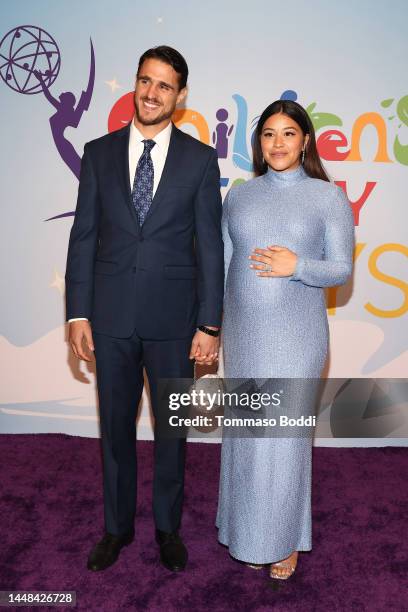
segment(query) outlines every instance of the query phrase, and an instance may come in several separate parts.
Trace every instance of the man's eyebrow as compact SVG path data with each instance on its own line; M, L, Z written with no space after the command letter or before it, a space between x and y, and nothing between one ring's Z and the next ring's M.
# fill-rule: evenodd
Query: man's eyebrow
M170 89L174 90L174 87L168 83L164 81L159 81L160 86L161 85L164 85ZM143 79L152 81L151 77L150 77L146 75L138 75L137 79L139 80Z
M168 83L164 81L160 81L160 83L159 81L160 85L164 85L170 89L174 89L174 87Z

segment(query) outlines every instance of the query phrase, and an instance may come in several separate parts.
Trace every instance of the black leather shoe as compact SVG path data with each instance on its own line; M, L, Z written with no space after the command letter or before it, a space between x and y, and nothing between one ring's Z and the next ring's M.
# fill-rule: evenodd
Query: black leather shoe
M107 568L116 562L122 547L129 545L134 540L134 531L126 533L122 536L117 536L107 533L103 537L92 550L89 556L87 564L87 568L92 571L100 571Z
M167 533L156 529L156 540L160 547L160 558L162 565L171 571L176 572L184 570L186 566L188 557L187 550L177 532Z

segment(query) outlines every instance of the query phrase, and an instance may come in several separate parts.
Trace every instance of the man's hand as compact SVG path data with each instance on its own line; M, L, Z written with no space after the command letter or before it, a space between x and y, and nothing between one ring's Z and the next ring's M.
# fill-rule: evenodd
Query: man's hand
M197 331L193 337L191 349L189 357L190 359L194 359L200 365L211 365L217 361L219 349L219 338L211 336L201 331Z
M92 359L89 353L94 351L94 347L90 323L84 320L80 320L78 321L74 321L69 324L69 342L75 356L80 359L90 362Z

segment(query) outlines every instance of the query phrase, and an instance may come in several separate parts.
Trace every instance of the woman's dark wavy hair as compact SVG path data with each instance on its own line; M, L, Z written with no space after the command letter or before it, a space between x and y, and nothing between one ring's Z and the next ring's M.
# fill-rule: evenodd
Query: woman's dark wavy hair
M306 146L303 167L308 176L328 181L330 180L323 166L317 150L314 127L306 111L301 105L296 102L288 100L276 100L263 111L258 122L253 143L253 163L255 175L260 176L267 172L268 166L263 157L260 141L263 127L265 123L272 115L280 113L288 116L298 124L302 131L304 136L309 134L309 140Z
M179 91L186 86L188 77L188 66L186 61L182 55L175 49L165 45L161 45L147 50L142 55L139 60L137 73L138 75L144 61L148 59L156 59L168 64L173 68L178 75L179 79Z

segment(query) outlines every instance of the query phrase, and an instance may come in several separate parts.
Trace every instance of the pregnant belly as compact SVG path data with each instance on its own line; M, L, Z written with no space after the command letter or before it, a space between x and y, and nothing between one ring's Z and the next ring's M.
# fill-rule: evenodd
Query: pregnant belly
M268 281L278 281L272 289L268 290L247 292L240 287L229 286L226 291L223 324L223 337L226 371L226 375L231 377L248 376L273 377L319 377L325 362L328 345L328 324L323 290L319 288L312 288L294 281L284 283L279 279L261 279Z
M298 281L293 281L288 277L281 278L265 277L259 277L251 270L249 274L229 274L227 278L225 300L227 304L244 310L248 308L257 310L264 308L277 308L295 312L307 306L325 310L324 292L322 288L308 286Z
M324 289L309 286L297 281L291 281L287 278L263 278L259 277L250 280L251 284L236 282L231 278L227 284L224 306L224 320L223 327L226 333L245 337L250 329L252 334L265 338L272 337L284 345L287 340L297 338L300 344L304 346L308 339L314 338L318 345L325 346L327 342L328 332L328 325ZM258 337L257 342L261 343Z

